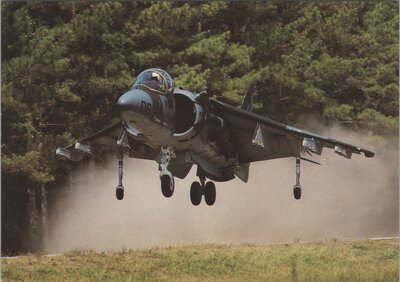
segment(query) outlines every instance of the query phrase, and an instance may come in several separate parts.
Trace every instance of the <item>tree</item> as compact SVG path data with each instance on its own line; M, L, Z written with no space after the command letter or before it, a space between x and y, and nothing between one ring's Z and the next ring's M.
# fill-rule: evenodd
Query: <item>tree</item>
M162 67L171 73L177 86L196 91L207 90L210 95L238 106L251 82L254 87L256 112L286 123L296 124L300 115L314 113L326 124L341 122L354 129L366 129L375 134L398 137L398 3L308 3L224 2L206 3L160 2L42 3L2 2L2 9L2 209L3 235L16 236L27 226L34 227L37 222L27 220L41 206L32 204L41 194L44 187L52 187L69 173L71 166L55 160L54 149L105 126L116 117L115 106L118 97L131 86L136 75L148 67ZM10 253L20 251L3 236L3 249Z

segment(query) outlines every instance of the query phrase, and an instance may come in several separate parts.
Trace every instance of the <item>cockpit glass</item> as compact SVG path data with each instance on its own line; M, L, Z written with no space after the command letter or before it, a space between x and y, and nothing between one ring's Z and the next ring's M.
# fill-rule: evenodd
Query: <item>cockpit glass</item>
M133 88L140 88L142 87L148 90L154 91L164 95L168 93L173 87L173 81L171 77L168 73L161 69L148 69L139 74L134 83Z

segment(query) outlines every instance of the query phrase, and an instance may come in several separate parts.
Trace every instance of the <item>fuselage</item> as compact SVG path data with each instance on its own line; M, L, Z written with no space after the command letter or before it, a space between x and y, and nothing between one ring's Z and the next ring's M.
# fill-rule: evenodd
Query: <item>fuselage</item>
M176 88L164 95L141 86L129 90L118 99L118 106L122 123L131 139L142 138L146 144L156 151L160 151L163 146L172 146L176 154L176 158L173 162L199 165L207 174L208 178L218 181L230 180L234 177L231 168L235 165L236 159L227 157L223 147L230 141L222 120L209 112L206 105L201 101L199 94ZM183 178L185 173L177 173L177 176Z

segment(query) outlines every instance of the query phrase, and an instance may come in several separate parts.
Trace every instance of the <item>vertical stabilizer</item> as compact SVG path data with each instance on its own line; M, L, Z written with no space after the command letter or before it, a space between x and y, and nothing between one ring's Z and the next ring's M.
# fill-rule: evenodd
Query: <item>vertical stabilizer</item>
M248 87L247 92L241 105L241 109L247 110L248 111L252 111L253 97L254 88L253 83L250 83Z

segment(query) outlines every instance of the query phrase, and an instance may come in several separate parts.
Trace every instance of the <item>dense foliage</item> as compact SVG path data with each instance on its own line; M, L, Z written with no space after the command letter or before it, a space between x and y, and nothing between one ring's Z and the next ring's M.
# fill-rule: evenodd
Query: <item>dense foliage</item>
M2 168L3 182L9 187L17 186L15 179L32 186L52 182L67 171L63 164L56 162L54 152L56 147L70 143L74 140L107 125L115 116L114 105L119 95L129 88L138 72L150 67L161 67L171 73L177 86L196 91L207 90L209 94L238 106L250 82L254 82L256 111L279 121L296 124L298 116L312 113L326 124L339 122L355 129L364 128L377 135L397 135L398 121L398 2L366 3L356 2L331 4L327 3L210 2L190 3L180 2L138 3L118 2L60 3L52 2L31 4L2 2Z

